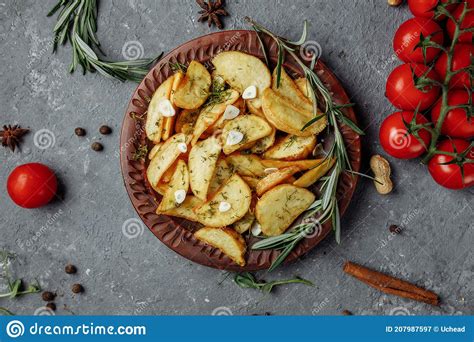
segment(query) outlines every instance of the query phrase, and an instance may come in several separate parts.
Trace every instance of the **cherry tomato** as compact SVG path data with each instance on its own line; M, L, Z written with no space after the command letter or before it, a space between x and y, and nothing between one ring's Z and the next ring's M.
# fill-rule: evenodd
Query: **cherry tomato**
M460 189L467 188L474 185L474 163L464 160L467 159L474 160L474 147L471 147L464 159L459 159L457 163L449 164L445 164L454 161L455 157L447 155L441 153L437 154L429 161L428 166L429 171L433 179L439 184L450 189ZM451 140L445 140L440 142L437 147L438 151L461 154L469 148L470 144L468 141L459 139L455 139ZM463 168L463 174L461 171Z
M440 4L446 4L449 0L408 0L409 9L415 17L434 18L435 12L436 7ZM456 4L450 4L445 6L448 11L456 9ZM445 17L445 15L442 15L435 19L438 20L443 20Z
M45 165L38 163L29 163L18 166L14 169L9 176L7 182L7 191L12 200L18 205L25 208L37 208L47 204L55 195L57 188L57 179L54 173Z
M447 136L468 139L474 137L474 118L469 117L467 109L461 108L457 108L451 110L447 113L441 128L441 133ZM450 90L448 93L448 106L467 105L470 103L471 94L466 90ZM440 113L442 102L440 98L433 108L431 112L432 121L436 124L438 120Z
M444 40L442 28L434 21L426 18L413 18L403 22L396 32L393 41L393 48L397 56L404 62L423 63L429 63L439 54L440 49L433 47L426 48L426 61L425 61L421 47L416 47L420 40L422 35L424 39L432 41L442 45Z
M420 64L411 63L401 65L395 68L389 76L386 85L386 95L390 102L396 107L402 110L414 111L419 106L420 111L425 110L431 106L437 99L440 91L440 87L436 85L426 85L420 91L415 85L412 73L412 69L417 78L421 76L429 70L427 66ZM439 81L439 77L435 71L431 70L426 75L427 78Z
M456 71L471 66L471 55L474 56L474 46L470 44L457 44L454 49L451 66L452 66L452 71ZM470 88L470 76L469 71L462 71L452 76L449 86L452 88L464 89L466 87ZM443 52L437 60L435 65L435 69L439 76L444 80L446 74L447 64L447 55Z
M402 111L393 113L387 117L386 117L381 126L379 133L379 138L382 146L387 153L392 156L401 159L410 159L415 158L424 153L431 140L431 135L427 130L423 129L418 130L418 136L422 139L423 144L415 137L405 123L409 125L414 117L415 113L408 111ZM417 114L415 122L417 124L425 124L429 122L425 117L420 114Z
M460 27L461 29L465 29L474 27L474 11L468 11L465 15ZM466 32L458 36L458 42L462 42L467 44L472 43L473 37L473 32ZM446 24L446 29L450 38L453 39L455 28L454 22L449 18ZM459 19L466 3L462 2L458 6L452 13L453 17L457 20ZM467 1L467 9L474 9L474 0L469 0L471 1Z

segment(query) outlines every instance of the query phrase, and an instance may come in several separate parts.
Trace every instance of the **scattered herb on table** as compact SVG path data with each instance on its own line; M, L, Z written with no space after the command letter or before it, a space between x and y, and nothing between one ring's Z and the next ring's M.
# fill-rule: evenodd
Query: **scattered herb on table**
M359 135L365 134L356 124L344 115L343 109L353 104L334 104L331 94L314 70L318 56L314 54L309 66L304 63L295 52L305 43L307 36L307 22L305 21L302 35L298 41L291 41L278 36L251 19L247 17L246 20L251 24L257 35L261 33L270 36L278 46L277 85L280 85L281 70L286 54L292 57L302 70L309 85L308 90L313 103L314 118L305 124L302 131L327 115L329 127L334 135L334 142L324 160L335 160L332 170L319 181L320 185L321 197L314 202L305 213L303 222L288 232L274 237L264 238L253 245L251 249L280 249L281 253L272 264L268 271L273 270L281 264L301 240L305 238L313 232L316 226L330 220L335 234L336 241L340 244L340 217L336 193L339 177L344 172L353 173L341 131L340 126L346 125ZM320 102L325 114L319 114L318 104ZM265 46L261 45L262 51L265 51Z
M3 307L0 307L0 315L8 316L12 316L15 314L13 313L7 309Z
M310 286L314 286L313 282L297 277L292 279L278 280L274 281L266 282L262 280L257 280L254 275L248 272L243 272L245 273L240 273L235 275L234 280L237 285L243 288L251 288L260 290L266 293L270 293L273 289L276 286L288 284L298 283Z
M0 130L0 137L2 146L10 148L13 153L16 148L20 146L22 136L28 133L30 129L24 129L19 125L13 125L15 126L8 125L4 125L2 130Z
M206 0L208 1L200 0L196 0L196 3L203 9L199 11L200 17L198 18L198 22L202 22L207 21L209 27L214 24L216 26L220 29L222 29L223 25L221 21L220 16L228 16L229 14L224 7L224 0Z
M84 75L87 71L92 72L96 71L105 76L115 78L121 81L131 80L139 83L147 73L150 67L161 55L151 59L140 59L116 62L103 60L96 52L103 54L98 40L96 36L97 28L98 0L60 0L47 15L49 17L60 11L54 28L53 53L59 45L63 45L68 42L72 45L73 54L72 61L69 68L69 72L73 73L81 65Z

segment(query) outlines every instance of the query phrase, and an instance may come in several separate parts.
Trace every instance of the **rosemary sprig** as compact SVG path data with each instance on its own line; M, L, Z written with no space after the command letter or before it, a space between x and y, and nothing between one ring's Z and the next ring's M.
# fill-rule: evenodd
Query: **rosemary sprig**
M95 50L103 54L98 40L96 35L97 29L97 18L98 0L60 0L47 15L49 17L59 12L56 24L53 29L54 34L53 47L53 52L56 52L58 46L70 42L73 52L72 61L69 68L69 72L73 73L80 65L83 70L83 74L96 71L105 76L115 78L121 81L131 80L139 83L147 73L149 68L155 61L161 57L161 54L155 58L151 59L140 59L128 61L113 62L104 60L98 57Z
M26 290L21 290L22 283L22 279L17 279L13 280L9 268L9 262L15 258L15 255L7 251L1 250L0 253L0 263L2 267L2 277L7 280L8 287L8 291L5 293L0 293L0 298L6 298L4 297L14 298L22 295L34 293L38 293L41 289L39 284L30 284Z
M258 281L253 274L247 272L236 274L234 278L234 282L239 286L243 288L251 288L261 290L262 292L269 293L272 291L275 286L283 285L287 284L298 283L310 286L314 286L313 282L297 277L292 279L278 280L267 282L262 280Z
M315 230L318 226L323 224L330 219L337 243L340 243L340 217L336 193L338 181L342 172L352 171L350 162L340 128L340 124L345 124L358 134L363 135L363 131L353 122L343 114L342 109L352 104L337 104L333 102L330 92L325 86L313 69L317 61L317 56L313 56L309 67L302 61L295 52L305 43L307 34L307 22L305 21L302 35L298 41L290 41L275 34L247 17L246 19L257 33L264 33L271 37L276 43L278 47L277 70L277 84L279 84L279 77L286 53L292 57L302 70L309 85L309 92L312 99L314 117L302 127L302 131L326 115L329 126L334 136L334 142L326 158L335 158L335 163L328 176L322 177L320 181L321 198L315 201L305 213L302 223L295 226L290 232L274 237L264 238L253 245L251 249L280 249L280 254L271 265L269 271L273 270L281 264L301 240L305 238ZM318 101L322 102L325 114L318 114Z

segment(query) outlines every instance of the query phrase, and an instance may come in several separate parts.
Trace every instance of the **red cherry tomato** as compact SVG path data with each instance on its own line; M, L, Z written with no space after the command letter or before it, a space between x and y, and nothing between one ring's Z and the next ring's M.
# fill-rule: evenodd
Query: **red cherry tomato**
M452 137L468 139L474 137L474 118L469 117L467 109L461 108L457 108L451 110L447 113L441 128L441 133ZM466 90L452 90L448 92L448 106L467 105L470 103L471 94ZM440 113L442 102L440 98L433 108L431 112L432 121L436 124L438 120Z
M385 151L391 156L402 159L410 159L418 157L426 151L426 147L430 144L431 137L430 133L424 129L420 129L418 133L423 142L423 144L410 132L405 123L409 124L412 120L415 114L414 112L404 111L393 113L384 119L380 129L379 136L381 144ZM420 114L417 114L415 122L417 124L424 124L428 123L428 120Z
M465 15L460 27L461 29L465 29L474 27L474 11L468 11ZM472 44L473 36L473 32L466 32L458 36L458 42L462 42L468 44ZM453 39L455 28L454 22L449 18L446 24L446 29L450 38ZM452 13L453 17L458 21L466 3L462 2L458 6ZM467 9L474 9L474 1L470 0L471 1L467 1Z
M454 49L451 66L452 66L452 71L456 71L471 66L471 56L474 56L474 46L470 44L457 44ZM469 71L462 71L452 76L449 86L452 88L464 89L466 87L470 88L470 76ZM447 65L447 55L443 52L437 60L434 68L443 81L446 75Z
M7 191L12 200L18 205L25 208L36 208L47 204L55 195L57 188L57 179L54 173L45 165L38 163L29 163L18 166L14 169L9 176L7 182Z
M460 163L446 164L452 161L455 157L440 153L435 155L428 163L428 168L431 175L438 184L450 189L460 189L467 188L474 185L474 163L461 160L457 161ZM453 153L456 151L459 155L460 154L468 149L470 145L469 141L458 139L451 140L445 140L439 143L437 147L438 151ZM474 147L471 147L465 158L473 160L474 158Z
M418 110L423 111L430 107L437 99L440 91L440 87L436 85L430 85L423 87L421 91L416 87L413 79L412 70L417 77L421 76L429 70L427 66L420 64L411 63L401 65L395 68L389 76L386 85L386 95L390 102L396 107L403 110L414 111L419 106ZM426 75L427 78L439 81L439 77L435 71L431 70Z
M439 54L440 49L433 47L426 48L426 61L425 61L421 47L416 47L420 40L422 35L424 40L425 38L442 46L444 40L442 28L433 20L425 18L413 18L403 22L396 32L393 41L393 48L397 56L404 62L423 63L429 63Z
M440 2L439 0L408 0L409 9L415 17L434 18L436 8ZM446 6L446 10L451 11L456 8L456 4L450 4ZM435 19L438 20L443 20L445 17L445 15L442 15ZM441 4L446 4L449 0L441 0Z

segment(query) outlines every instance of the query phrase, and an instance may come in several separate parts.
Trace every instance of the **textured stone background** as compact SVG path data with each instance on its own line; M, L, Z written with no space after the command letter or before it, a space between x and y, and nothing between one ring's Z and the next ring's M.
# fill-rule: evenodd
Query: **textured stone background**
M55 0L0 2L0 70L2 85L0 100L2 124L18 122L33 129L25 140L22 154L1 150L0 184L5 184L8 173L18 164L35 161L46 163L56 170L64 189L64 198L42 209L24 210L15 206L4 191L0 192L1 233L0 246L18 254L19 258L14 268L17 275L27 280L38 279L43 287L58 292L58 314L209 314L217 308L226 308L235 314L337 314L346 308L357 314L474 314L473 224L472 191L454 192L443 189L436 185L419 161L402 161L391 159L396 190L388 196L379 196L370 181L362 180L343 222L342 244L338 246L331 236L303 259L270 275L259 274L266 279L283 278L298 275L314 281L315 287L285 286L266 296L254 290L238 288L225 273L191 263L166 248L147 229L137 238L129 239L122 234L122 224L128 219L136 217L123 185L117 156L120 128L125 109L136 84L122 83L95 75L67 74L67 68L71 58L69 47L63 48L55 55L51 55L51 31L55 21L45 15ZM376 137L382 118L393 110L384 96L385 80L391 69L400 62L392 58L391 41L396 27L410 15L407 8L389 8L383 0L267 1L228 0L228 10L232 15L225 20L225 28L247 28L242 17L249 15L283 36L298 39L304 18L311 22L309 38L321 43L324 59L340 78L355 103L361 125L368 133L363 140L364 170L367 170L367 157L374 153L383 153ZM197 5L192 1L127 0L121 1L103 0L100 8L98 36L109 58L121 59L124 43L139 40L147 57L168 50L190 39L210 32L207 26L196 22ZM431 289L440 294L443 304L438 308L382 294L343 274L341 264L348 259L387 272ZM13 300L1 299L0 304L19 314L31 314L43 304L38 294ZM38 149L34 143L34 134L43 128L51 131L55 141L48 149ZM81 282L86 289L85 295L73 296L68 288L74 282ZM80 272L74 276L67 276L62 269L67 262L77 264ZM100 136L96 129L104 122L115 129L111 136ZM403 234L392 237L387 227L391 222L403 225ZM100 140L105 146L103 153L95 153L88 147L93 140ZM87 137L79 139L73 132L78 125L88 129ZM48 145L47 135L43 135L43 143Z

